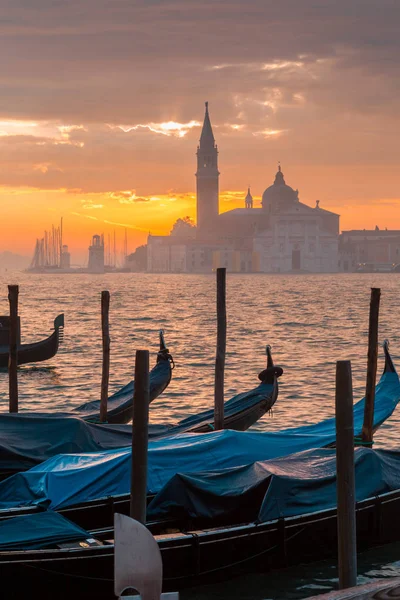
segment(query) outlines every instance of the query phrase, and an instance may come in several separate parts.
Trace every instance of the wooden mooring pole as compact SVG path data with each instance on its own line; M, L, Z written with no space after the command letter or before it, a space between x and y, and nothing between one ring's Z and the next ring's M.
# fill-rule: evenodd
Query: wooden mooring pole
M9 285L8 288L9 291L8 296L10 308L10 322L9 345L9 359L8 363L9 383L9 413L18 413L18 383L17 376L18 354L18 305L19 285Z
M110 355L109 317L110 295L109 291L102 291L101 296L101 310L102 332L102 350L103 352L102 367L101 396L100 407L100 422L107 422L107 409L108 395L109 377Z
M357 582L356 525L355 498L354 449L353 402L351 361L337 361L336 368L336 388L335 403L336 425L336 461L337 483L337 522L338 546L339 589L355 586Z
M146 519L147 483L148 428L149 410L149 350L136 350L135 373L135 385L133 409L132 442L132 461L131 484L130 516L145 525Z
M226 333L227 329L226 310L226 268L217 268L217 334L217 343L215 369L214 407L214 429L217 430L223 429L224 417L224 377L226 346Z
M364 418L362 430L362 443L372 444L373 439L374 406L375 400L375 391L377 367L378 343L378 326L380 298L381 292L380 288L371 288L370 312L369 317L368 355L366 387L364 414Z

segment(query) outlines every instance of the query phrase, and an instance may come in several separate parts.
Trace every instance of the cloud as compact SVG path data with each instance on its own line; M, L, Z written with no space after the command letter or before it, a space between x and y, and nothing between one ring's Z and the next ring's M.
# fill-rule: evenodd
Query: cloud
M74 3L52 5L48 0L37 0L35 13L26 0L17 3L7 0L7 20L0 25L0 47L9 67L1 82L3 91L0 101L0 114L10 118L60 119L63 123L114 122L150 128L167 135L161 124L176 123L186 124L196 119L196 108L200 100L207 99L219 105L220 114L232 115L234 111L232 99L235 94L254 93L283 77L289 87L296 84L287 80L289 73L293 80L312 78L311 64L319 65L328 77L320 79L330 92L330 106L334 105L334 96L344 96L346 86L336 84L351 69L354 85L346 91L355 108L367 102L358 86L358 80L372 84L369 95L379 96L379 103L389 102L390 90L399 87L394 75L399 73L399 39L396 26L400 16L400 5L392 0L326 0L322 6L308 0L284 0L277 4L269 0L251 0L244 11L240 0L205 1L198 5L183 0L152 2L122 0L111 9L105 0L88 0L76 11ZM380 93L372 92L373 82L383 82Z
M130 190L126 191L109 192L108 196L113 200L117 200L121 204L134 204L138 202L149 202L151 198L148 198L137 196L134 190Z
M400 156L397 131L399 127L398 100L400 84L400 39L398 35L400 3L392 0L326 0L321 4L308 0L249 0L244 10L242 0L191 2L183 0L120 0L111 4L105 0L60 2L37 0L34 11L29 0L3 0L7 18L0 23L1 94L0 99L0 186L42 190L64 190L93 199L75 207L85 213L112 207L116 222L126 222L124 209L140 212L140 219L153 217L163 203L176 211L194 205L196 154L205 100L209 100L213 129L218 146L221 190L245 190L249 181L257 195L273 180L277 162L281 160L289 183L300 189L301 199L320 197L344 206L353 198L386 199L397 194L395 182ZM229 194L222 197L222 203L229 202Z
M271 138L279 136L285 133L289 130L269 129L265 129L261 131L257 131L253 132L254 137L255 136L262 136L265 138Z
M200 127L201 123L197 121L193 120L188 123L178 123L173 121L169 121L164 123L155 123L132 125L116 125L118 126L109 125L110 128L117 127L126 133L129 133L133 131L144 130L152 131L151 132L168 136L184 137L188 132L188 131L194 127Z
M82 207L83 209L88 210L92 210L101 209L105 206L102 204L95 204L91 201L89 200L87 201L83 200L81 201Z

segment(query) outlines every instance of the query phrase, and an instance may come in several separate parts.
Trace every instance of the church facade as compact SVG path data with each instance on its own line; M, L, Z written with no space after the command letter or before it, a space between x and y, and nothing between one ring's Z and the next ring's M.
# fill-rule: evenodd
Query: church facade
M296 272L327 273L338 271L339 215L321 208L318 200L313 208L299 201L299 191L287 185L280 166L271 185L263 192L261 207L255 207L249 187L244 200L244 207L219 214L219 187L218 150L214 137L206 102L205 116L197 153L196 190L197 228L189 235L149 236L147 248L148 270L152 272L210 272L221 265L234 272L251 272L284 273Z

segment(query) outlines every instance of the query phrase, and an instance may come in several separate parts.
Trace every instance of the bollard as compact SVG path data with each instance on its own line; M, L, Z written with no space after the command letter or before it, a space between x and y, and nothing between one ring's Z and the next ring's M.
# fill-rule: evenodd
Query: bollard
M369 317L368 357L365 403L364 412L364 418L362 430L362 443L372 444L373 439L374 406L375 400L375 391L377 367L378 341L378 325L380 298L381 292L380 288L371 288L370 312Z
M357 581L356 530L355 495L354 450L353 403L351 361L336 361L336 388L335 403L336 425L336 462L337 484L337 522L338 546L339 589L355 586Z
M109 291L102 291L101 296L101 310L102 332L102 350L103 354L102 359L102 372L101 389L100 412L100 422L107 422L107 416L108 389L109 381L110 351L109 320L109 315L110 295Z
M10 323L9 346L9 359L8 363L9 383L9 413L18 413L18 383L17 376L18 354L17 339L18 341L18 305L19 285L9 285L8 288L9 292L8 296L10 308Z
M148 428L149 410L149 350L136 350L135 373L135 385L133 409L132 440L132 460L131 483L130 516L145 525L146 521L147 483Z
M225 366L226 344L227 318L226 320L226 268L217 268L217 343L215 367L214 409L214 429L217 430L223 429L224 425L224 372Z

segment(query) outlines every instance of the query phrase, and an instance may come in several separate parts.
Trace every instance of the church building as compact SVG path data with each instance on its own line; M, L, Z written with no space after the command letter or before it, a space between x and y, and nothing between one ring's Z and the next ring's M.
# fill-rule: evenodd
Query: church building
M256 272L279 273L302 272L336 272L338 268L339 215L321 208L318 200L313 208L299 201L299 191L287 185L280 164L273 183L263 191L261 206L256 208L249 187L244 200L244 206L219 214L219 187L218 150L213 134L208 107L206 102L204 121L197 152L196 191L197 227L190 235L148 236L148 270L154 272L210 272L221 265L234 272Z

